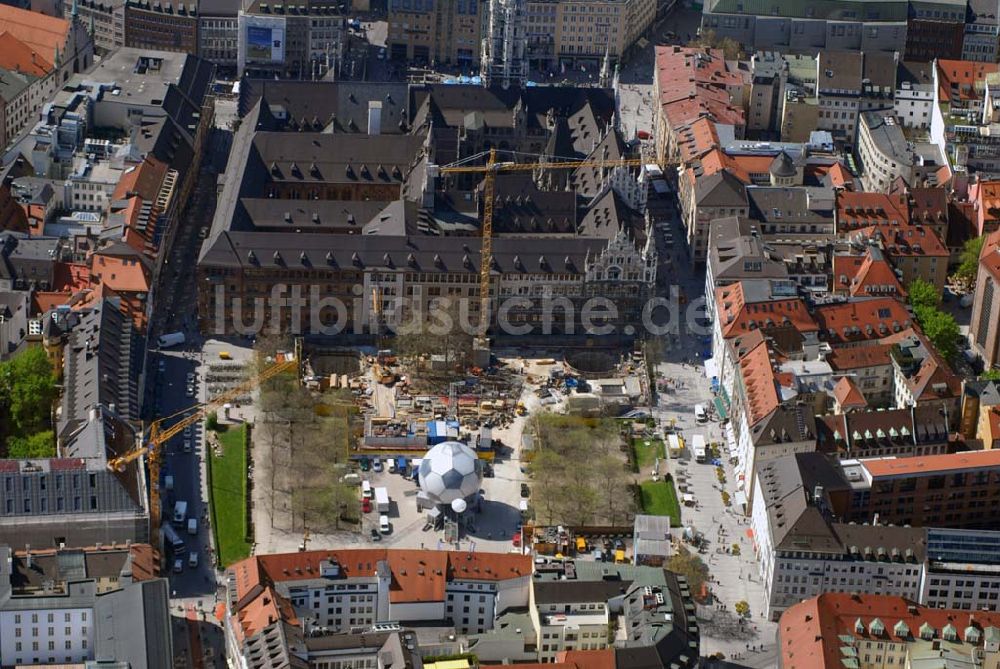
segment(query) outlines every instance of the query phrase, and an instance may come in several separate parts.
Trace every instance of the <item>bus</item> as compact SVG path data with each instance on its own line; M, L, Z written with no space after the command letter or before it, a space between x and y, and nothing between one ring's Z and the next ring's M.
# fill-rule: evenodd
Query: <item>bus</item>
M692 437L692 448L695 460L698 463L707 463L707 454L705 440L703 435L697 434Z

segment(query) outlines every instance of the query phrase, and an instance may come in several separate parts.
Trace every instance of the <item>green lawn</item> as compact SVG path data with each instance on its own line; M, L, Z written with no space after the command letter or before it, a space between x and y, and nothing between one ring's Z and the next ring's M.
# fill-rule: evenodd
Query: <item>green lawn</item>
M647 469L651 469L657 457L663 459L665 456L664 445L662 441L657 439L648 440L642 439L633 439L633 448L640 473Z
M671 517L671 527L679 527L681 523L680 507L677 494L672 480L662 481L646 481L641 484L642 509L644 514L655 515L666 515Z
M219 433L222 450L222 455L211 454L211 498L213 527L220 564L227 566L250 555L251 545L246 540L246 526L247 466L244 442L246 427L241 425Z

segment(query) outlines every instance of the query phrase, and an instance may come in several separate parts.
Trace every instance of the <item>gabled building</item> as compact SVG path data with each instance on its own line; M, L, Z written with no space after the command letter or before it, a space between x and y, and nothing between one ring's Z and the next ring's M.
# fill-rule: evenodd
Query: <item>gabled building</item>
M881 343L882 339L911 327L911 317L904 304L894 297L880 297L853 302L819 305L812 314L818 327L818 336L832 347L867 346Z
M143 544L120 544L78 548L13 551L7 546L0 547L0 652L6 662L20 666L90 664L96 660L115 666L166 669L173 666L173 642L167 580L159 577L158 557L150 545Z
M949 426L944 416L935 407L919 406L836 413L817 417L817 450L834 456L840 460L886 457L916 458L953 452L958 445L951 441Z
M899 407L929 405L943 412L949 425L957 427L960 417L961 379L922 333L910 329L890 339L895 344L890 352L894 368L895 405Z
M969 611L920 605L912 599L884 594L853 594L844 592L823 594L790 606L779 622L779 665L784 669L833 669L842 667L845 654L890 666L943 666L969 664L968 657L978 657L987 666L1000 659L1000 615L991 612Z
M55 94L71 75L84 72L92 66L94 57L94 43L90 33L74 13L63 19L4 3L0 8L0 82L0 144L5 148L27 127L34 123L42 106Z
M868 246L863 255L854 255L838 254L833 256L833 292L845 295L851 298L882 297L887 296L905 300L907 292L900 282L895 272L878 246Z
M108 469L108 459L133 451L137 438L132 424L139 419L139 399L144 385L142 339L114 301L107 301L77 312L61 311L57 320L50 313L45 320L62 324L48 342L63 362L61 404L56 413L57 458L0 461L0 477L6 478L0 497L0 541L16 548L29 545L33 548L89 545L131 541L149 542L148 484L141 461L129 463L120 471Z
M876 590L915 598L919 596L925 555L925 533L922 529L866 525L851 525L836 521L831 512L830 496L849 490L849 484L822 453L799 453L759 464L750 516L758 567L766 598L766 616L773 620L803 598L831 591L865 591Z
M679 155L680 129L703 117L708 117L718 124L732 126L734 137L743 138L746 122L743 101L750 82L745 74L727 62L720 50L673 46L658 46L655 53L656 67L653 96L657 105L654 121L654 133L658 161L662 164L675 161Z

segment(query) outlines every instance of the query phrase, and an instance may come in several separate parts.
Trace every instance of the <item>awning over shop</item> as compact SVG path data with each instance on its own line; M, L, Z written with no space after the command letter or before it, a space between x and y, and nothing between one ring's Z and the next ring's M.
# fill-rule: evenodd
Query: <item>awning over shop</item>
M704 360L704 367L706 378L710 379L713 377L718 377L719 373L718 366L713 356Z
M724 405L720 397L715 397L714 400L714 405L715 405L717 414L720 420L727 420L728 416Z
M737 507L745 507L747 502L746 494L741 490L737 490L734 495L734 500Z

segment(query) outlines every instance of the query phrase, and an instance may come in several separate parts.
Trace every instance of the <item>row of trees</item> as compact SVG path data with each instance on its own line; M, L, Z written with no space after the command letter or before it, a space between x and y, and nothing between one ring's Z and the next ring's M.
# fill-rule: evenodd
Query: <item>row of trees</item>
M56 379L44 349L32 346L7 361L0 363L0 433L6 456L11 458L48 457L55 454L55 441L51 425L52 409L57 396Z
M534 480L533 498L534 506L542 521L551 524L585 525L606 524L614 526L629 522L634 511L634 499L627 489L633 482L626 469L620 446L622 442L615 420L542 413L534 416L530 427L536 435L536 447L529 467Z
M908 297L917 321L926 336L946 360L953 361L958 354L961 335L959 327L953 316L939 308L941 297L940 293L934 285L920 278L913 281L908 288Z
M273 506L284 507L276 498L285 495L290 502L292 527L284 528L292 530L308 529L319 532L341 529L345 523L352 526L358 522L360 513L356 488L340 481L346 470L347 448L350 437L350 417L342 398L315 394L299 384L294 374L285 374L270 379L261 385L259 404L261 410L256 435L267 440L271 456L265 466ZM257 343L257 368L266 368L277 350L291 350L291 343L278 338L260 338Z

